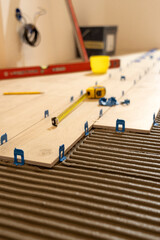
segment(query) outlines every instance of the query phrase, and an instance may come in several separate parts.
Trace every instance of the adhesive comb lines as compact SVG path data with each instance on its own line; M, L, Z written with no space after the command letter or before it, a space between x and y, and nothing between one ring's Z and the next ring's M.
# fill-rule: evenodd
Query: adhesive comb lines
M159 136L160 130L160 126L152 127L151 134L127 133L127 132L120 134L110 130L100 129L92 129L89 136L81 140L68 154L67 160L51 169L47 169L25 165L21 167L0 160L0 180L1 184L0 193L1 199L0 203L1 215L0 238L4 239L21 240L22 236L24 240L31 238L34 239L47 239L76 240L76 239L87 240L113 240L117 239L144 240L159 240L160 236L160 169L160 155L156 153L160 146ZM110 145L101 146L102 142L108 141L110 138ZM160 114L157 115L156 122L160 122ZM130 142L134 148L130 148ZM92 140L97 142L93 144Z

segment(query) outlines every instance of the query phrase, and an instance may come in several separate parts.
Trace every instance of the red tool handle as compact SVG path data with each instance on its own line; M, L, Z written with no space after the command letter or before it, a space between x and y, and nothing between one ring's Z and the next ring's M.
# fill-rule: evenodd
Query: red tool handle
M66 0L67 5L69 10L72 21L72 22L74 26L76 37L77 44L80 52L80 54L84 61L86 62L88 61L88 57L84 44L83 39L78 23L71 0Z

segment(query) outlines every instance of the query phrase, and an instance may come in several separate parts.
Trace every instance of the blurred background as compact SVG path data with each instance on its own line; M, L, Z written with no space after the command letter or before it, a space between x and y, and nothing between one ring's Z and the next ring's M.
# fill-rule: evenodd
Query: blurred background
M41 65L46 65L71 61L77 57L76 52L74 33L72 24L65 0L0 0L0 68L4 68ZM160 14L159 15L160 4L160 0L77 0L72 0L72 1L79 25L80 26L110 26L114 25L118 26L116 50L116 55L142 51L146 51L152 48L160 48L160 34L159 30ZM41 35L41 43L36 47L30 47L22 42L19 36L19 31L21 27L21 23L16 20L15 15L15 9L20 8L27 19L28 23L32 23L35 14L38 10L38 6L46 10L46 14L40 17L37 22L37 27Z

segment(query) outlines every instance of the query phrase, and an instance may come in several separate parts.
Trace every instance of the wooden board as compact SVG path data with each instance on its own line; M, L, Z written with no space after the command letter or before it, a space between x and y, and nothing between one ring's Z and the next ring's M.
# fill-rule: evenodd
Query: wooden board
M76 141L83 136L84 132L84 125L87 120L89 120L89 125L92 126L95 120L95 115L97 119L99 115L98 109L96 109L97 103L91 101L89 102L85 102L76 110L64 120L60 123L58 127L51 126L51 122L50 118L46 118L46 119L38 123L32 127L18 135L17 137L12 139L7 143L0 147L0 155L4 157L13 157L13 151L15 147L23 150L25 154L25 158L27 162L44 166L51 167L57 160L59 148L60 145L65 144L65 148L67 149L71 148Z
M54 76L46 78L37 78L25 79L23 82L21 79L10 82L1 88L1 93L9 91L44 91L44 95L12 96L0 96L0 107L1 119L0 117L1 134L6 132L8 135L8 139L11 139L16 136L20 133L41 121L44 119L44 111L48 109L50 113L56 116L63 111L66 107L70 105L70 97L73 96L76 100L80 95L81 90L85 91L87 87L91 86L95 84L96 79L86 73L79 73L75 74L60 75L56 77ZM106 77L106 75L102 75L98 77L98 81L103 81Z
M107 97L115 96L117 99L121 99L122 91L126 94L129 93L134 87L134 80L141 82L149 73L144 77L144 71L149 67L153 66L153 62L157 62L158 51L156 51L154 59L144 59L139 63L132 62L141 54L122 57L122 70L117 69L109 70L108 74L100 75L94 75L90 72L53 76L25 79L23 82L21 79L6 83L2 81L0 84L2 86L1 91L24 91L32 90L45 92L45 94L37 96L0 96L0 105L1 117L0 122L1 132L3 135L7 131L9 141L0 147L0 156L3 158L13 160L13 152L15 147L24 150L25 160L30 163L43 166L50 167L56 163L58 159L59 146L65 144L66 151L72 147L78 139L80 139L84 133L84 124L87 120L90 128L96 122L99 117L99 112L101 108L98 104L98 100L88 100L79 106L74 112L61 122L57 128L52 127L50 118L56 116L70 104L70 97L74 95L75 99L78 98L81 90L85 90L87 87L92 86L97 82L107 88ZM50 117L45 119L44 119L43 115L45 109L49 109L50 113ZM126 81L120 81L121 75L126 75ZM13 103L10 106L8 99ZM105 106L103 111L107 111ZM154 69L158 68L154 65ZM140 75L142 79L138 79Z
M151 72L148 76L144 78L139 82L127 93L123 99L130 99L130 105L126 106L120 105L109 108L107 106L106 109L108 108L102 118L97 121L94 125L95 128L103 128L116 129L116 120L121 119L125 120L125 131L144 132L149 133L151 128L153 124L153 115L155 112L155 116L158 112L160 107L160 83L159 68L158 70L158 74Z

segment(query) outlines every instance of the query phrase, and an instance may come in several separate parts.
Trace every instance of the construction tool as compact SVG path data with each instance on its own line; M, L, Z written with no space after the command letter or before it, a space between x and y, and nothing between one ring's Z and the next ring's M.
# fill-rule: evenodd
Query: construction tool
M93 87L89 87L86 91L86 93L88 98L97 99L104 97L106 93L106 91L105 87L101 86L97 86L99 85Z
M99 85L93 87L89 87L86 91L86 93L81 96L81 97L65 110L60 114L56 117L51 118L52 124L54 126L58 126L58 124L74 110L87 98L92 99L98 99L104 97L106 93L106 91L105 87L101 86L97 86Z

